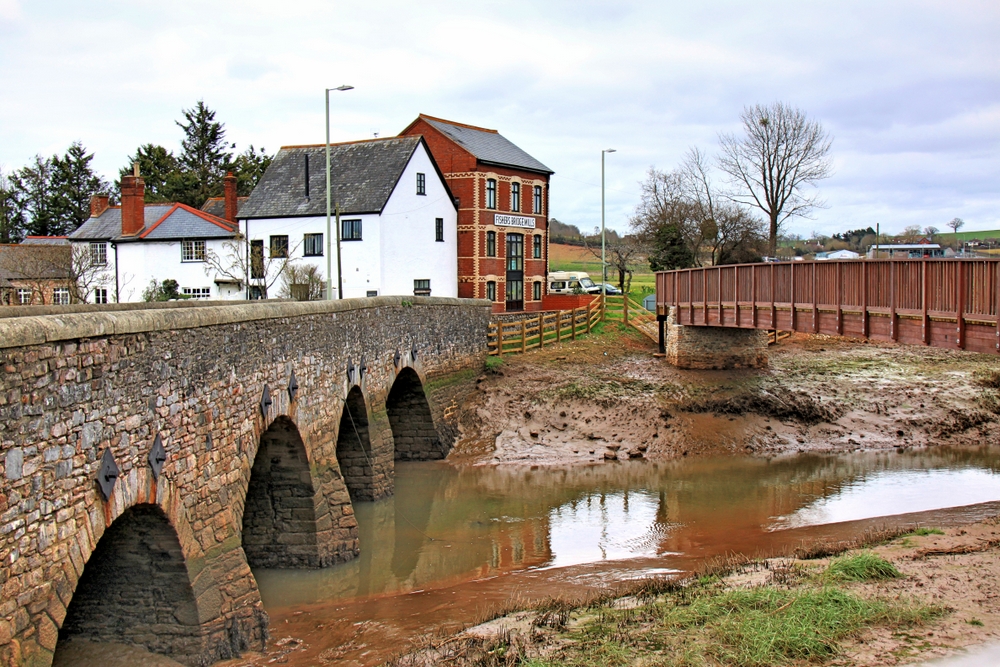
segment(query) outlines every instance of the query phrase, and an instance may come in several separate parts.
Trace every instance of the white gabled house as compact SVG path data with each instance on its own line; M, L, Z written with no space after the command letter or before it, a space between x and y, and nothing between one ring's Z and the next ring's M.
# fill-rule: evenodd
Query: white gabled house
M100 272L101 280L93 286L89 300L98 303L142 301L144 292L152 281L176 280L180 293L192 298L243 299L245 293L242 282L216 273L205 260L210 253L221 255L238 240L235 218L235 178L227 176L225 183L227 196L233 203L227 210L234 220L230 221L179 203L145 204L144 199L144 181L137 175L123 177L121 184L121 206L109 206L108 196L94 196L91 202L91 217L68 237L72 245L88 252L91 265L105 268Z
M423 139L419 136L376 139L331 145L331 200L339 210L343 297L426 294L455 297L458 291L457 204ZM303 268L315 267L314 280L326 285L328 260L334 298L338 298L336 231L331 225L332 239L327 236L326 199L326 144L282 147L247 201L239 208L239 230L248 241L248 297L274 296L283 279L276 275L287 259L300 275Z

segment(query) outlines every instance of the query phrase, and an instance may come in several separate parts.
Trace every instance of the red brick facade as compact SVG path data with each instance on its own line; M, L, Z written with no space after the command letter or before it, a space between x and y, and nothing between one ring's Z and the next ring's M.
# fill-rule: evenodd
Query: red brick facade
M541 311L547 285L549 235L547 226L549 199L549 173L482 163L476 156L429 123L427 119L489 133L494 131L432 118L421 115L402 132L401 136L422 135L454 196L459 200L458 223L458 297L486 298L491 284L495 292L493 312L508 312L506 296L507 284L506 260L509 236L515 234L523 235L523 311ZM534 219L534 229L497 225L495 219L496 214L509 215ZM487 183L491 180L496 182L496 208L487 208ZM514 210L511 194L513 183L520 183L520 211ZM541 209L535 211L534 187L541 187ZM539 257L535 256L535 236L539 236ZM488 236L492 231L496 241L490 244Z

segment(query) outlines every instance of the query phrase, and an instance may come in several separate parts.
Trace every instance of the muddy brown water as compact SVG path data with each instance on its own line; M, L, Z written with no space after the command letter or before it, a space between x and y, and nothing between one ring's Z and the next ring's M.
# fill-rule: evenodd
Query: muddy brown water
M376 665L427 635L455 631L511 601L582 595L639 577L688 571L711 558L729 553L764 554L787 550L803 543L849 538L869 527L899 525L946 525L977 520L1000 512L1000 448L986 447L973 450L941 448L902 452L864 452L842 455L799 455L772 459L746 458L683 459L667 463L636 461L570 468L455 467L445 463L397 463L395 496L376 503L356 503L362 556L350 563L318 571L255 570L271 623L273 648L260 664L277 657L286 664Z

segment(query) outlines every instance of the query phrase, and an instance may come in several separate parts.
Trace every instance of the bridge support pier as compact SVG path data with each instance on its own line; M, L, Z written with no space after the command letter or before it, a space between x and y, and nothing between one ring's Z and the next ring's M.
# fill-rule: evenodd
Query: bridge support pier
M767 332L761 330L726 327L686 326L676 324L676 307L671 307L663 325L665 330L664 352L668 361L679 368L692 369L716 369L761 368L768 366L767 345Z

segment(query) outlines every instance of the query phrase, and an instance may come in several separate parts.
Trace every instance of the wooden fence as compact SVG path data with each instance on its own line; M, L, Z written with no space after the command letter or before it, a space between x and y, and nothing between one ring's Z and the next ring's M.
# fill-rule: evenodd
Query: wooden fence
M677 306L677 324L787 330L855 336L957 349L1000 353L1000 259L903 259L840 261L817 261L735 265L657 272L657 314L666 315L668 307Z
M556 312L543 312L533 317L529 316L515 322L493 322L488 326L488 355L500 355L510 353L522 353L528 350L560 342L564 340L575 340L577 336L590 332L592 328L601 318L601 306L599 296L587 306Z

